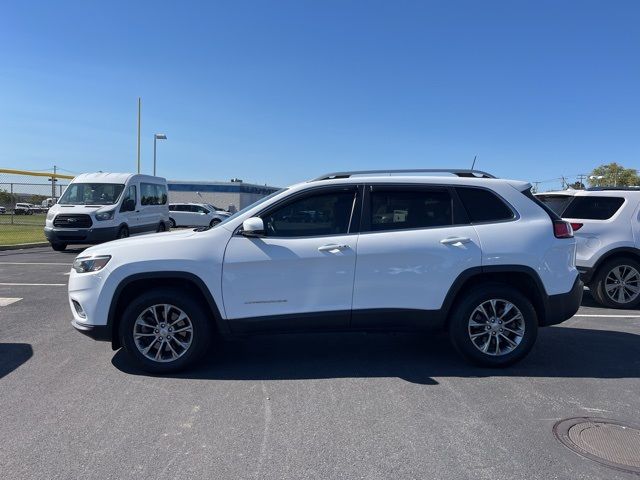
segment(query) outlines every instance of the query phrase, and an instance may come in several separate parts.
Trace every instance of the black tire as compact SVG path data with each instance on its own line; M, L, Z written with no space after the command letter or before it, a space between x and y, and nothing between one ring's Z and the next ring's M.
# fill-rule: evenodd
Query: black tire
M458 299L458 303L451 314L449 324L449 333L450 339L456 349L466 360L479 366L492 367L506 367L519 361L527 355L533 346L537 337L538 323L536 312L531 302L517 290L505 284L492 282L477 286L463 292L464 297ZM522 321L518 321L524 328L524 333L517 345L510 352L497 355L492 355L483 352L471 339L471 332L483 332L481 327L470 327L471 317L476 308L492 299L497 299L509 302L519 310L522 316ZM497 344L498 340L487 339L487 344L498 353ZM500 329L495 333L503 344L509 346L504 339L504 335ZM485 337L481 336L476 340L482 343ZM505 316L506 323L510 322L511 316ZM506 333L511 339L515 339L510 333ZM494 327L487 324L487 330Z
M184 291L176 288L163 288L145 292L131 302L124 312L119 329L121 343L129 355L140 368L150 373L167 373L179 371L191 365L203 356L209 347L214 331L210 314L202 307L200 302ZM190 344L183 354L174 360L163 362L155 361L146 357L139 349L134 340L134 327L139 315L153 305L170 304L182 310L190 320L193 331ZM157 351L158 342L151 351ZM165 348L166 354L170 351Z
M176 226L175 220L172 218L170 218L169 221L169 225L171 229L175 228Z
M211 228L216 226L217 224L221 223L221 220L219 219L212 219L209 225Z
M636 270L636 272L640 272L640 262L632 258L621 257L609 260L599 267L590 285L590 289L593 297L599 304L609 308L624 309L632 309L640 305L640 294L631 300L626 302L622 302L615 300L607 293L606 288L607 277L617 268L629 267ZM630 285L640 288L640 282L636 281ZM629 293L628 289L626 292Z
M129 238L129 230L127 226L125 225L124 225L119 229L117 237L117 239Z
M67 245L66 243L56 242L51 242L51 246L54 251L63 251L66 249Z
M161 221L157 229L157 231L158 233L163 232L167 231L166 230L165 224L162 222Z

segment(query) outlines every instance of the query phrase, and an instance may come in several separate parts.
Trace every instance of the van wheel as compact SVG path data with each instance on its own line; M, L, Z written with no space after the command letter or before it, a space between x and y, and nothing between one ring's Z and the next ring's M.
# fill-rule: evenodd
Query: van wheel
M122 226L118 232L117 238L119 239L128 238L129 236L129 230L127 226L125 225L123 226Z
M461 300L450 318L449 330L450 338L455 348L465 359L480 366L493 367L504 367L519 361L527 355L535 343L538 326L537 315L530 301L517 290L501 283L490 283L470 289Z
M209 225L210 227L214 227L222 221L219 219L212 219Z
M54 251L63 251L66 249L67 245L66 243L54 242L53 243L52 241L51 246Z
M176 224L173 218L170 218L169 221L169 225L171 229L172 227L172 229L176 227Z
M165 224L162 222L158 225L157 232L165 232L166 230Z
M634 259L628 258L611 259L599 268L591 285L592 294L597 302L604 306L611 308L634 308L640 304L640 263Z
M210 316L194 298L179 289L164 288L146 292L131 302L124 313L120 327L121 343L132 358L143 370L154 373L165 373L178 371L192 364L205 353L210 343L212 335Z

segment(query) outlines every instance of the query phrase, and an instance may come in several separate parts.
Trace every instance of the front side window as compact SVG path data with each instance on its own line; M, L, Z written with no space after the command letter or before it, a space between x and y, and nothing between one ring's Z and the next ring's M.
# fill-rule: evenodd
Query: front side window
M485 189L468 187L456 187L456 190L468 214L470 221L474 223L496 222L510 220L514 218L514 213L497 195L490 191Z
M355 195L354 191L342 191L336 192L319 194L294 201L270 213L263 217L266 236L277 237L299 237L346 234L349 230Z
M624 198L620 197L586 196L576 196L570 204L566 207L561 217L577 219L598 220L605 220L609 219L617 212L624 202Z
M133 201L134 207L135 207L137 199L136 198L136 185L132 185L126 189L125 197L124 197L120 211L125 211L127 203L129 200Z
M442 190L420 189L400 190L394 189L389 191L381 190L375 190L370 194L371 212L370 224L371 231L378 231L438 227L453 225L453 212L452 199L448 191Z
M110 205L116 203L124 189L124 184L94 183L72 183L65 191L58 203L62 205Z

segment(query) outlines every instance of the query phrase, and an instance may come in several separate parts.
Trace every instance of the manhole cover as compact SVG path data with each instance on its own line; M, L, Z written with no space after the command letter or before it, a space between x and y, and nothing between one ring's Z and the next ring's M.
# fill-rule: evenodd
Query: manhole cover
M613 420L607 419L584 417L579 417L558 421L553 428L554 434L559 441L572 450L585 457L619 470L640 474L640 427Z

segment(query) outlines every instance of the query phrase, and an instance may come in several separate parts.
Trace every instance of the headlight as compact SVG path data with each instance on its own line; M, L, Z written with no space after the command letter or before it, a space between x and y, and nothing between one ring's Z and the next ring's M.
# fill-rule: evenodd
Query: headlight
M110 210L108 211L101 212L95 214L96 220L101 221L109 220L113 219L115 211L116 210Z
M56 213L49 211L46 216L46 220L48 220L49 221L54 219Z
M78 273L96 272L102 269L108 263L112 256L106 255L101 256L91 257L79 257L74 260L72 268Z

